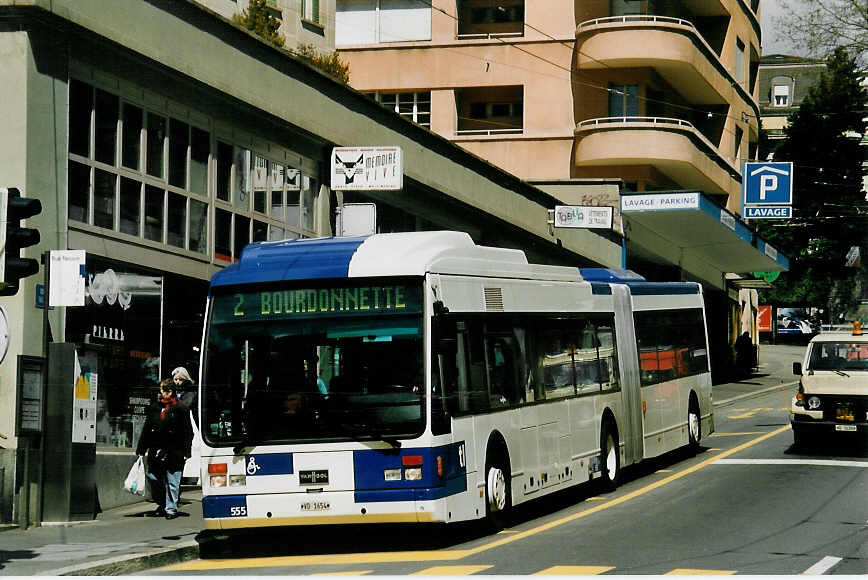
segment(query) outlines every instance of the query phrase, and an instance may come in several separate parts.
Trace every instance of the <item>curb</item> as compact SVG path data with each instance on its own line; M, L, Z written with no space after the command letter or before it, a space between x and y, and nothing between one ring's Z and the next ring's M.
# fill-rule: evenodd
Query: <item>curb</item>
M762 389L739 395L724 400L712 402L714 407L722 406L726 404L745 399L754 397L778 390L782 390L793 387L798 384L798 380L793 382L785 383L768 387Z
M65 567L38 573L37 576L85 576L126 575L141 572L171 564L179 563L199 558L199 544L194 540L190 540L175 547L156 550L150 552L124 555L99 561Z

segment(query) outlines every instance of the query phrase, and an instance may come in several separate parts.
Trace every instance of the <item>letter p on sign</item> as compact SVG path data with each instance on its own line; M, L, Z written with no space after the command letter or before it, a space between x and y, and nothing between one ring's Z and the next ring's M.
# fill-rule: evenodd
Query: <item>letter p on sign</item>
M777 189L778 185L778 179L776 175L770 174L766 174L761 176L760 182L759 199L765 201L766 199L766 195L769 191L773 192Z

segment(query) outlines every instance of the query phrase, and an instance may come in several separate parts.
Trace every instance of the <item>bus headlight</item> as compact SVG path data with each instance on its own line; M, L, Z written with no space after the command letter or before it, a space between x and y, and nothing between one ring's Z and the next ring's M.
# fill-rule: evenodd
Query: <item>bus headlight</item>
M210 487L227 487L227 477L224 473L224 475L210 475Z
M229 487L246 486L246 475L230 475L229 478Z
M406 480L422 480L422 471L421 466L417 468L405 468L404 472L404 476Z
M384 469L384 481L400 481L402 478L401 469L398 468L394 469Z
M821 406L821 402L819 397L815 396L812 396L807 399L807 408L811 410L818 410Z

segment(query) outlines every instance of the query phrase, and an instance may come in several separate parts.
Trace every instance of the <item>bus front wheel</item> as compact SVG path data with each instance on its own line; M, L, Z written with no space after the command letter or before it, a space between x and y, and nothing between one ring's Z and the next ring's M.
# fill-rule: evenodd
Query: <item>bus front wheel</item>
M486 515L489 526L495 531L504 528L506 515L511 505L510 479L509 470L506 462L498 458L486 463Z
M617 487L620 481L621 469L617 430L610 419L603 423L601 431L601 441L600 464L602 473L601 482L602 488L607 491L614 491Z

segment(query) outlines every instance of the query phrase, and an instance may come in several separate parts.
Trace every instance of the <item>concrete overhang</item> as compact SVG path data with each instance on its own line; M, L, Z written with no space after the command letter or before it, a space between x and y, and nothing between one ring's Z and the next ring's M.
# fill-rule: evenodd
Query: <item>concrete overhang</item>
M789 259L758 236L737 216L716 204L698 191L672 191L621 195L621 211L628 237L641 255L659 262L677 264L689 272L694 265L699 270L706 269L705 276L701 271L693 273L706 279L713 279L722 285L725 272L744 273L756 271L788 271ZM717 276L708 276L708 267L716 271Z

